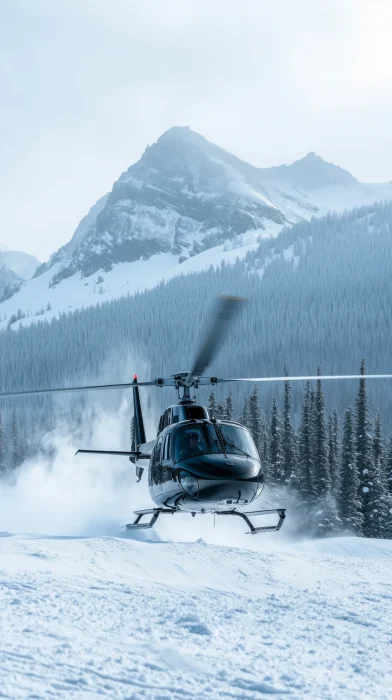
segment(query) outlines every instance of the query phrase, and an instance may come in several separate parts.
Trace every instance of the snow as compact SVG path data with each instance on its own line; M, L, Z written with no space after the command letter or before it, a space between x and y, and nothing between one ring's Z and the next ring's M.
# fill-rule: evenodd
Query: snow
M391 199L392 195L392 183L358 183L356 186L350 187L335 186L331 185L308 192L308 195L319 208L318 216L322 216L331 211L342 212L353 208L372 204L377 201L381 201Z
M251 538L252 550L203 542L136 541L119 537L65 537L4 534L0 539L1 601L1 696L11 698L117 698L126 699L232 698L255 699L265 695L318 698L391 698L392 674L390 665L392 609L392 542L346 538L291 544L278 535L274 541ZM195 539L198 531L197 518L193 522Z
M218 267L222 261L233 264L239 259L244 259L248 251L257 249L259 236L276 236L282 227L271 222L266 222L266 229L249 232L239 239L238 246L225 251L225 244L209 249L179 264L179 256L171 253L163 253L153 256L147 260L140 260L130 263L119 263L109 272L100 269L90 277L82 278L79 272L71 277L64 279L56 286L49 288L49 282L61 268L61 263L56 264L48 270L22 287L18 294L5 301L0 305L2 321L0 323L0 328L6 328L9 318L20 309L27 317L13 324L11 328L15 330L20 325L27 326L35 322L58 317L61 312L70 312L82 307L86 307L155 287L162 280L168 281L176 276L207 270L211 265ZM46 308L49 302L52 309L39 316L35 316L36 312ZM104 280L102 284L97 284L97 279L101 276ZM99 294L99 287L103 288L104 292Z
M56 436L57 457L54 463L28 462L20 469L13 484L0 483L0 696L15 700L78 699L165 700L234 698L256 700L265 695L329 700L390 699L392 690L391 648L392 640L392 541L347 537L308 541L293 539L294 514L287 501L275 505L288 506L287 518L281 531L257 536L246 535L247 526L237 518L218 518L180 514L160 517L154 529L127 537L122 525L132 520L132 510L150 506L146 478L138 486L129 461L103 455L76 457L72 438ZM94 446L107 448L120 443L123 426L115 414L104 414L94 428ZM255 508L268 507L263 494Z

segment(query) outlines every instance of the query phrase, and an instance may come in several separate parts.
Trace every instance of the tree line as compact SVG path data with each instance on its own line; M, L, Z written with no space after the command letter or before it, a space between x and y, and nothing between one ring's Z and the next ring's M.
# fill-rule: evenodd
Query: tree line
M360 368L361 377L354 407L347 407L341 422L336 409L326 416L324 394L321 379L313 389L308 381L305 385L301 405L301 415L298 429L294 429L291 383L285 381L283 406L281 411L273 395L268 417L262 412L257 386L244 400L241 411L236 415L232 393L223 401L217 402L214 390L209 396L208 407L211 415L219 419L237 419L250 430L259 453L269 487L276 493L283 488L292 493L303 531L320 536L345 533L381 538L392 538L392 438L386 439L382 436L381 415L377 412L374 421L370 420L364 360Z
M314 387L307 381L302 394L299 421L295 427L291 384L288 380L284 382L283 406L279 406L277 398L273 394L267 414L262 409L257 386L245 398L241 404L235 401L232 391L222 400L218 401L213 390L208 397L208 408L211 416L221 419L237 420L248 428L252 435L258 450L272 498L277 499L283 489L289 495L300 524L297 529L308 535L322 536L347 533L380 538L392 538L392 437L383 436L380 411L371 421L366 382L365 363L361 362L360 371L361 377L354 406L347 408L341 417L335 409L327 414L321 378ZM14 408L9 423L4 423L0 413L0 475L11 474L27 460L39 456L54 456L52 448L42 439L47 423L37 424L33 413L26 414ZM66 419L71 430L84 437L89 428L82 423L83 402L77 411L73 403ZM151 418L152 410L151 395L146 400L146 419ZM130 440L133 434L131 421Z

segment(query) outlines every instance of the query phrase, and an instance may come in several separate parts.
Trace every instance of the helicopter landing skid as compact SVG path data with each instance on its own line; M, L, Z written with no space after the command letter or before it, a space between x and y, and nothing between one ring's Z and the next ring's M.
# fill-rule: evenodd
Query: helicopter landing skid
M243 513L236 510L224 511L216 511L215 515L228 515L239 516L246 522L250 529L247 534L256 534L264 532L270 532L280 530L284 521L286 509L280 508L275 509L247 512ZM152 528L161 514L174 514L179 509L163 508L152 508L133 512L137 516L134 523L125 525L127 530L146 529ZM248 516L267 515L276 513L280 516L277 525L269 526L255 527L252 523ZM140 523L144 515L152 515L150 521L146 523Z
M248 512L243 513L235 510L227 511L216 511L216 515L232 515L241 517L246 522L250 529L246 534L254 534L277 531L281 528L285 518L286 509L282 508L278 508L276 509L264 510ZM252 523L248 516L265 515L272 514L276 512L279 516L279 520L276 526L269 526L255 527Z
M133 512L137 516L135 521L131 524L126 524L126 530L141 529L147 529L152 528L160 515L167 513L172 514L176 512L176 509L155 508L153 509L147 509ZM153 515L148 523L142 523L140 522L144 515Z

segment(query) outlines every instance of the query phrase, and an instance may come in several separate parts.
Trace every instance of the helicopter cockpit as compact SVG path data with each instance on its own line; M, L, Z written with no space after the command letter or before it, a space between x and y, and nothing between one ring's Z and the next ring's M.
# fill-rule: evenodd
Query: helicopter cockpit
M259 460L259 456L253 441L248 431L240 425L224 423L213 424L205 423L199 423L191 426L180 427L175 433L174 448L174 461L179 462L192 457L211 454L235 454L249 457L253 459Z

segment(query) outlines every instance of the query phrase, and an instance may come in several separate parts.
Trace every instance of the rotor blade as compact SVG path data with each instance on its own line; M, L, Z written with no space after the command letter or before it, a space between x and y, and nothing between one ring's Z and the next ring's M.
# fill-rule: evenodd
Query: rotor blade
M52 393L84 391L99 390L132 388L135 383L123 383L121 384L97 385L86 386L70 387L47 389L30 390L15 392L4 392L0 393L0 398L5 397L13 397L29 395L35 395ZM146 382L138 382L137 386L146 386L155 385L155 381L150 381Z
M193 367L186 380L186 385L191 386L193 378L200 376L211 363L225 338L229 325L234 319L235 316L239 311L245 299L241 297L227 296L220 296L212 318L209 329L206 334L203 342L195 359Z
M130 456L134 457L138 459L150 459L151 455L150 453L143 453L136 451L116 451L102 450L98 450L78 449L75 455L80 453L99 454L104 454L126 456Z
M360 374L358 375L323 375L301 376L294 376L288 377L284 376L278 377L267 377L245 378L234 378L228 379L222 378L217 378L217 383L236 382L283 382L288 381L292 382L295 381L340 380L376 379L392 379L392 374Z

